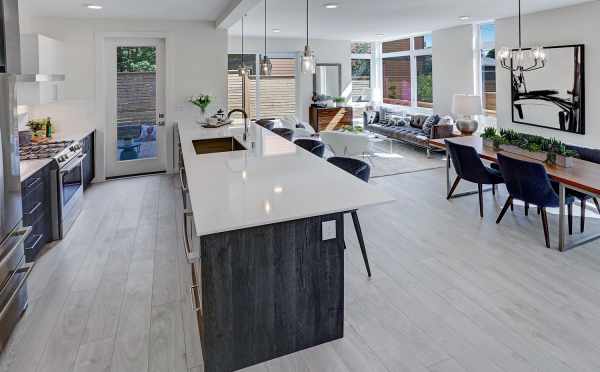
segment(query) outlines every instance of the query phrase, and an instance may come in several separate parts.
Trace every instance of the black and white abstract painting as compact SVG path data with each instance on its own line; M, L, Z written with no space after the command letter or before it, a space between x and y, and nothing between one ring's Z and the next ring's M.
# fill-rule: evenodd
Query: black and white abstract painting
M544 68L525 72L516 71L512 73L512 87L511 91L512 101L512 116L513 122L559 130L572 133L585 134L585 97L584 74L584 45L561 46L545 47L547 58Z

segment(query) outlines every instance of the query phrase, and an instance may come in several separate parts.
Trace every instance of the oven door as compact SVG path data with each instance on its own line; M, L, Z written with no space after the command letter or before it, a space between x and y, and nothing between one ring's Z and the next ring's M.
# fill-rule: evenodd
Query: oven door
M59 222L60 240L64 237L75 221L81 211L83 200L83 176L82 163L87 154L81 154L59 170L58 183L59 198L58 202L61 213L60 212Z

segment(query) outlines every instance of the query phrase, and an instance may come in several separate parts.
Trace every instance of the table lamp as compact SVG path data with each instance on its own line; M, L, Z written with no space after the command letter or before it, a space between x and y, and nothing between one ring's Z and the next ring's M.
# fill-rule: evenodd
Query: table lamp
M478 127L478 122L472 118L473 116L482 114L483 110L481 100L481 96L475 95L455 94L453 98L453 106L452 111L457 117L456 127L465 136L471 135L477 131Z

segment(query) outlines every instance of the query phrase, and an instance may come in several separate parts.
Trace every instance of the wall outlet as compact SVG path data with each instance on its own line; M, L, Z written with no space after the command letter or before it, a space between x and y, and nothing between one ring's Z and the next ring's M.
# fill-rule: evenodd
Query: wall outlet
M324 241L331 240L336 238L336 220L332 220L330 221L322 222L322 240Z

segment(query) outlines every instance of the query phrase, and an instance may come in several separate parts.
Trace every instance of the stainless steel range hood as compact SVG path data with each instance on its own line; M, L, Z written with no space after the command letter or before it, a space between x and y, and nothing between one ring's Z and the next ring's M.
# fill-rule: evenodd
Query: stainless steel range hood
M54 74L50 75L42 74L22 74L17 76L17 82L27 82L31 83L42 82L60 82L65 81L65 75L61 74Z

